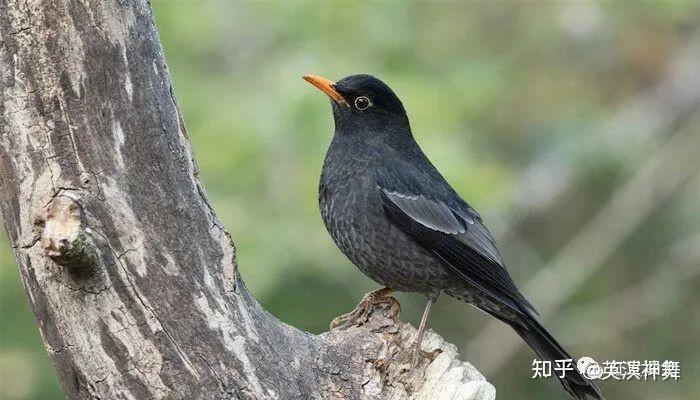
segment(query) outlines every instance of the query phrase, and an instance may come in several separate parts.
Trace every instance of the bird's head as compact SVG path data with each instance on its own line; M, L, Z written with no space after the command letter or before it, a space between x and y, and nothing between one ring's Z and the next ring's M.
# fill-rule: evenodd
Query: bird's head
M330 96L337 134L366 135L396 134L395 131L410 131L405 110L400 100L390 87L376 77L370 75L360 74L346 77L336 82L320 77L312 75L306 75L302 78Z

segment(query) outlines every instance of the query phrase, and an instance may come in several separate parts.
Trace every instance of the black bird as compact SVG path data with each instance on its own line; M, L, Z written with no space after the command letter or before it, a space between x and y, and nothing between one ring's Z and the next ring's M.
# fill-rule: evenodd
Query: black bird
M319 202L323 220L335 244L364 274L385 287L366 296L355 311L344 316L336 323L351 320L365 309L394 291L417 292L427 296L427 302L413 349L419 349L431 307L441 292L470 303L512 327L542 360L573 359L541 324L533 305L521 294L508 272L493 238L478 213L457 194L428 159L414 139L406 112L400 99L384 82L370 75L352 75L335 82L310 74L303 78L330 96L335 125L335 133L326 155L320 179ZM600 388L576 372L575 367L559 380L567 392L576 399L603 399Z

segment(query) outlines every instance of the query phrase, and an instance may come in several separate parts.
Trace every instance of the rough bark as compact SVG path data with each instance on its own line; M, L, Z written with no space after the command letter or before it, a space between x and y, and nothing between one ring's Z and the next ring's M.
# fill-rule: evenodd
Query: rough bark
M0 207L26 290L46 347L68 398L187 398L306 399L337 398L494 399L495 390L472 366L459 360L455 348L430 332L424 347L444 350L432 363L426 358L417 366L390 360L411 344L416 330L393 317L397 311L388 306L376 309L362 326L313 335L285 325L263 310L248 293L237 271L234 246L208 203L175 100L150 6L145 0L0 0L0 116Z

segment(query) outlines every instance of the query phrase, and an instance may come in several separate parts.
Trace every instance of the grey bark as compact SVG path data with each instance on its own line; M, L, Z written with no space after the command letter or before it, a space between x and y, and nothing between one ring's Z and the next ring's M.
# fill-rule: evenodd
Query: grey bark
M397 311L388 306L377 308L362 326L315 335L287 326L263 310L248 293L238 273L233 243L209 206L174 95L150 6L145 0L0 0L0 208L41 335L68 398L138 399L165 398L319 399L334 398L494 399L495 390L472 366L459 360L455 347L429 332L424 347L444 350L432 363L425 358L416 367L391 359L411 345L416 330L394 318Z

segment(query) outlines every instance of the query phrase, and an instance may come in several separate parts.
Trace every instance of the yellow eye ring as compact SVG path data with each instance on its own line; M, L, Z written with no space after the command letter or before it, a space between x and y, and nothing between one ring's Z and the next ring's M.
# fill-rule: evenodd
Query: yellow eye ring
M368 97L364 96L359 96L354 100L354 104L357 109L360 110L364 110L370 107L372 104Z

